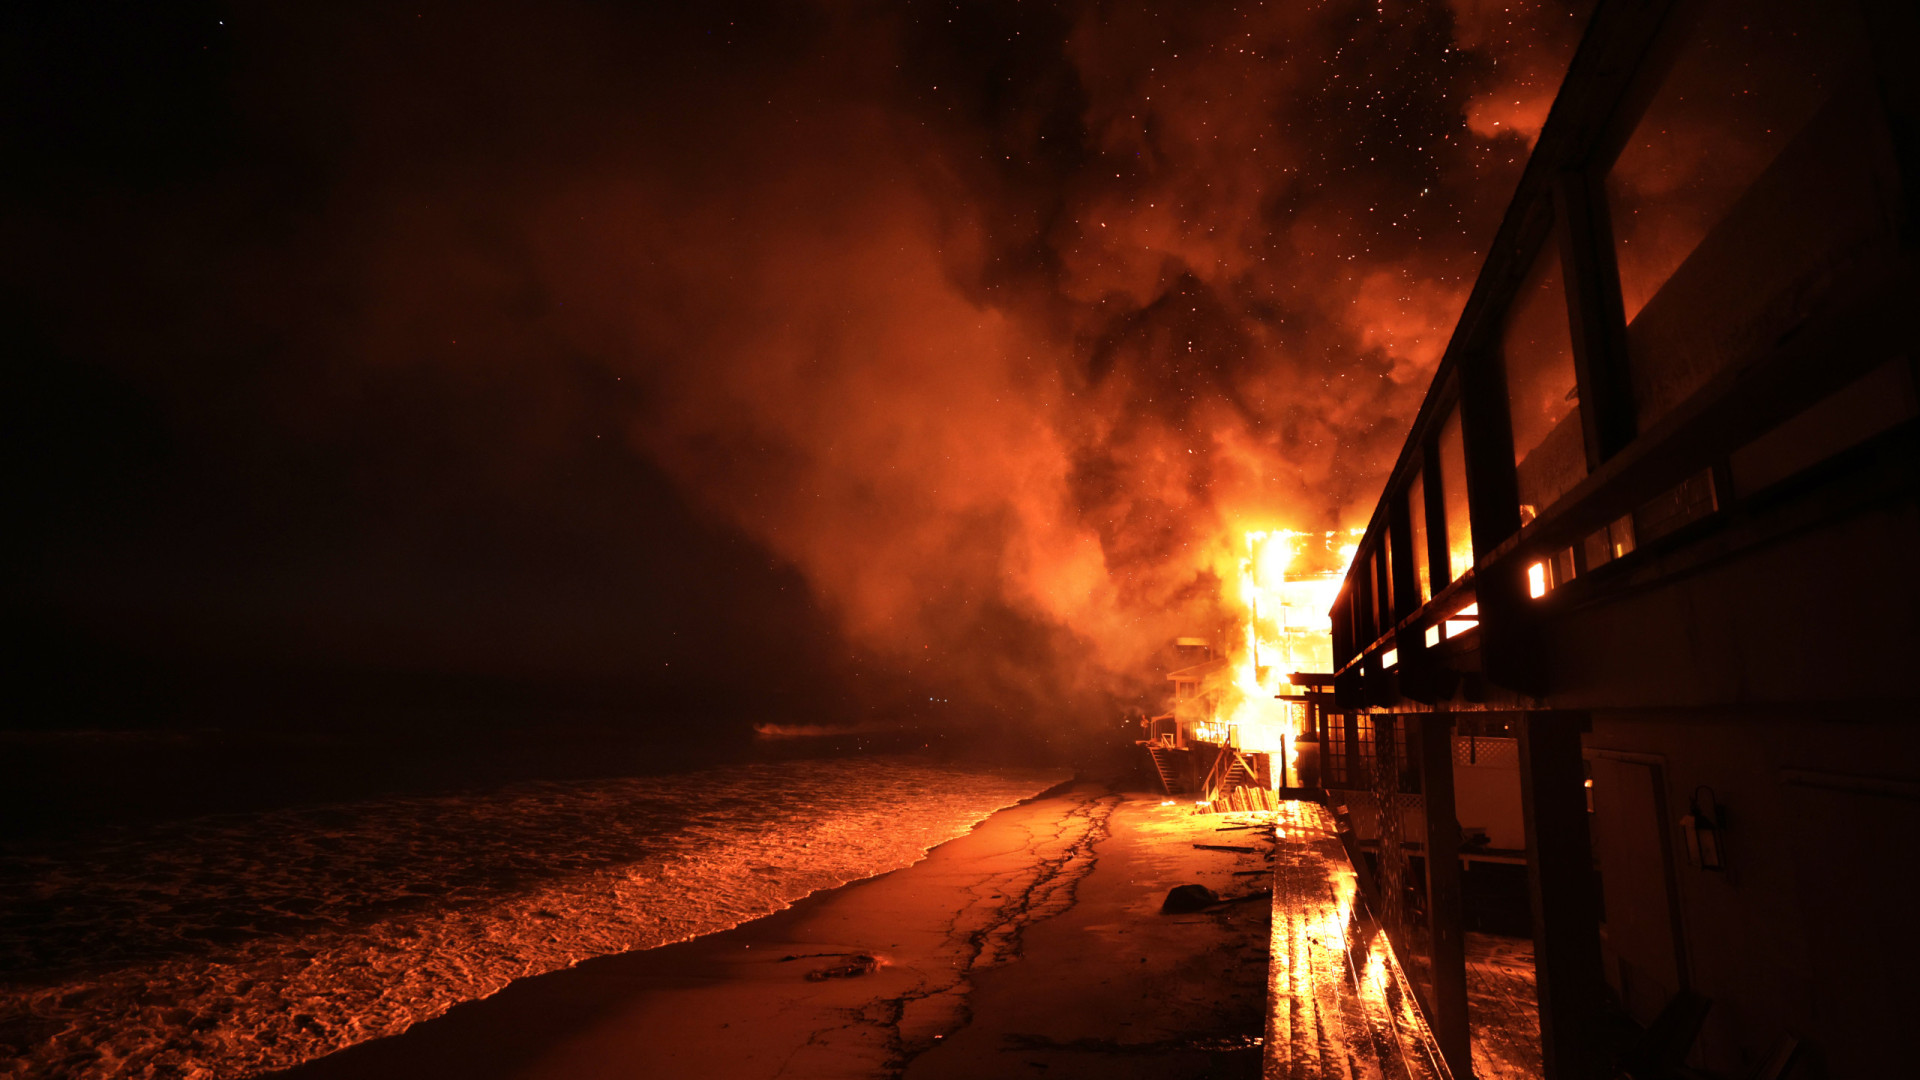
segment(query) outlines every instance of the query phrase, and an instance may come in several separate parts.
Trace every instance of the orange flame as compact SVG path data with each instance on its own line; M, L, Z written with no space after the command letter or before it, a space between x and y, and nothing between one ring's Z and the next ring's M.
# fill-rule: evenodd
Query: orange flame
M1300 731L1301 708L1285 699L1294 693L1288 675L1301 671L1327 670L1331 661L1329 612L1354 551L1350 543L1337 547L1342 569L1335 573L1288 573L1308 543L1320 538L1332 550L1340 538L1340 533L1313 534L1284 530L1250 530L1243 534L1245 554L1238 561L1235 579L1244 621L1226 650L1228 660L1215 721L1197 733L1236 743L1245 751L1287 753L1289 769L1293 766L1294 742Z

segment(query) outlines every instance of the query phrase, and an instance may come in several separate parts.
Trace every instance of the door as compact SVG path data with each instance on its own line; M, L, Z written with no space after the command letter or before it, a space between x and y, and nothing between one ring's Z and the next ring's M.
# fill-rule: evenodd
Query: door
M1603 890L1606 974L1630 1015L1640 1024L1647 1025L1686 983L1677 914L1677 893L1673 872L1663 773L1660 765L1598 756L1590 760L1593 801L1593 834Z

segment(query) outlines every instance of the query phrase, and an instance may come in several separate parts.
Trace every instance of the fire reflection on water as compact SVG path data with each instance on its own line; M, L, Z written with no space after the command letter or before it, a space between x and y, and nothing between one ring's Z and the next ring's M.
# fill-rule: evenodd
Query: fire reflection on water
M105 831L0 851L0 1077L127 1078L246 1076L281 1068L408 1027L522 978L595 957L683 940L765 915L817 890L906 866L997 810L1064 779L1053 769L977 769L909 758L879 757L759 763L681 774L517 784L499 789L228 814Z

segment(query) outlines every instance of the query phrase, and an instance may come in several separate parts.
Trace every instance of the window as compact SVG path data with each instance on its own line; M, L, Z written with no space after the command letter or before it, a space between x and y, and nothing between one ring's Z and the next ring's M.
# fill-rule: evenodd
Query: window
M1374 585L1380 613L1380 624L1383 634L1397 623L1392 584L1391 530L1382 530L1380 548L1374 559L1375 579Z
M1605 186L1628 334L1634 393L1642 427L1704 384L1747 341L1786 329L1765 325L1764 309L1772 297L1785 293L1837 243L1856 233L1859 215L1872 216L1873 182L1838 182L1845 175L1872 171L1852 167L1864 140L1849 127L1872 108L1863 104L1813 123L1851 71L1864 69L1864 49L1848 5L1807 4L1776 0L1714 0L1703 7L1657 92L1607 174Z
M1444 621L1444 636L1449 639L1459 636L1477 627L1479 622L1477 602L1462 608Z
M1632 514L1619 518L1588 536L1584 543L1587 567L1591 570L1633 552L1636 547Z
M1548 243L1538 256L1510 306L1502 340L1522 525L1530 521L1584 477L1587 470L1565 294L1557 245Z
M1331 610L1333 661L1336 668L1345 664L1357 651L1355 630L1352 619L1351 598L1352 587L1348 585L1337 595Z
M1717 507L1712 471L1705 469L1639 507L1633 515L1635 541L1650 542L1677 530L1714 512Z
M1353 607L1356 632L1356 651L1362 651L1378 637L1374 619L1375 607L1372 599L1370 566L1363 564L1353 578Z
M1411 556L1418 597L1418 604L1423 605L1431 599L1432 591L1428 560L1428 538L1426 519L1424 478L1421 473L1416 473L1407 493Z
M1448 555L1448 582L1459 580L1474 564L1474 555L1471 534L1463 440L1459 408L1456 404L1442 425L1438 440L1441 486Z
M1531 598L1537 599L1572 580L1576 574L1573 547L1567 547L1543 556L1528 565L1526 571L1528 594Z
M1552 564L1552 584L1555 588L1573 580L1576 575L1575 555L1572 547L1562 548L1554 557Z

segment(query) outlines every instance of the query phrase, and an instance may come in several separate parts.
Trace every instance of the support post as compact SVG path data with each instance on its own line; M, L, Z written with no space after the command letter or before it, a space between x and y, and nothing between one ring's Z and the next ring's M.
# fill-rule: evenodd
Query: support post
M1560 713L1523 713L1519 734L1522 797L1535 954L1536 980L1545 1080L1601 1080L1606 1075L1595 1022L1603 1000L1597 899L1584 788L1585 780L1580 737L1587 725L1584 716Z
M1461 832L1457 819L1452 751L1452 716L1443 712L1421 715L1421 764L1426 823L1426 868L1434 1034L1455 1080L1470 1080L1472 1073L1470 1024L1467 995L1460 850Z
M1562 174L1555 186L1556 231L1569 305L1569 324L1588 470L1592 472L1628 444L1636 435L1636 419L1626 356L1626 327L1605 197L1585 171Z
M1344 782L1349 789L1367 790L1371 786L1371 782L1362 771L1366 766L1361 756L1358 713L1350 711L1344 714L1344 737L1345 741L1344 768Z

